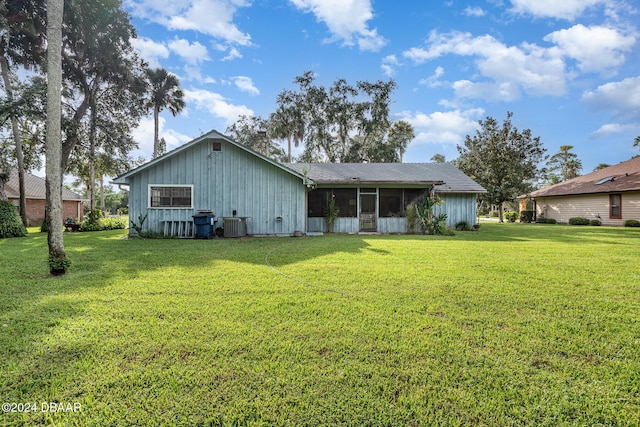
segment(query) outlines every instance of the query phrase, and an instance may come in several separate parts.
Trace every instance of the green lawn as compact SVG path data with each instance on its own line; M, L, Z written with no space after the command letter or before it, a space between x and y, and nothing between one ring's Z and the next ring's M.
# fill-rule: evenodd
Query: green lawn
M454 237L334 235L305 238L252 238L236 240L126 240L121 231L65 234L65 246L73 264L70 273L60 278L48 277L46 235L32 231L27 238L0 240L0 396L3 404L35 403L35 413L0 412L0 425L256 425L548 425L638 425L640 414L640 230L622 228L508 224L483 224L480 232L458 232ZM56 412L42 402L56 402L79 411Z

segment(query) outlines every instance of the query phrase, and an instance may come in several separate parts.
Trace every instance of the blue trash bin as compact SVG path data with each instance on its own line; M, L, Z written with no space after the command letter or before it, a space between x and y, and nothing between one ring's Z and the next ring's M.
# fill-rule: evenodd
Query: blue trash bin
M212 213L203 212L193 215L193 219L195 230L195 238L210 239L214 237L214 229L215 217Z

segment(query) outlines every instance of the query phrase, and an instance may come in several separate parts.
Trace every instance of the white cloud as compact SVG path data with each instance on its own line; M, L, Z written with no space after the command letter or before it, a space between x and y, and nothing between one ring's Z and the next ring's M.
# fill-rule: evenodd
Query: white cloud
M251 78L246 76L236 76L231 79L237 87L242 91L248 93L252 95L259 95L260 91L255 87L253 82Z
M159 58L165 59L169 57L170 51L163 43L159 43L144 37L139 38L132 38L131 41L132 46L136 49L142 58L148 62L151 68L156 68L160 67Z
M182 58L187 64L194 65L210 59L208 56L207 48L198 42L196 41L192 43L185 39L176 39L168 43L169 49L175 54Z
M597 130L590 135L593 137L604 137L615 134L630 131L637 127L629 124L611 123L602 126Z
M448 112L435 112L430 114L426 114L421 112L404 112L400 114L401 118L412 124L416 132L416 137L414 141L417 144L423 143L436 144L461 144L464 140L465 136L475 131L478 127L478 121L484 114L484 110L480 108L475 109L447 111Z
M394 55L387 55L382 61L381 68L385 74L389 77L393 77L396 72L396 67L401 65L396 56Z
M593 91L588 91L584 93L582 99L588 106L594 110L607 110L612 111L615 116L627 118L631 120L636 120L640 119L640 76L636 77L630 77L618 82L610 82L602 85Z
M468 16L473 17L481 17L485 15L487 13L480 7L474 7L468 6L468 7L464 9L463 13Z
M531 15L537 17L573 20L584 13L588 9L600 5L607 7L612 2L609 0L510 0L513 6L512 10L514 13Z
M360 50L367 51L378 51L386 44L386 40L377 33L377 29L370 29L367 22L373 18L372 5L370 0L289 0L293 5L304 12L314 14L317 20L325 23L332 34L330 41L342 40L344 45L351 46L357 44Z
M132 132L132 138L138 143L139 148L131 153L131 156L138 157L151 158L153 151L154 127L153 117L149 116L141 119L138 126ZM164 138L167 144L167 151L171 150L191 140L190 136L184 135L172 129L164 129L166 122L164 118L160 115L159 120L159 137Z
M244 115L250 116L254 114L253 110L243 105L235 105L231 104L220 94L201 89L195 89L191 90L185 90L185 101L188 103L194 103L196 108L207 111L215 117L223 119L228 126L237 121L239 116Z
M251 5L248 0L191 0L187 1L165 0L127 0L127 6L133 16L150 20L166 27L171 30L192 30L218 38L228 43L243 46L251 46L251 36L239 30L233 21L237 9Z
M533 44L524 43L520 46L508 46L488 35L474 37L469 33L456 32L441 34L434 31L429 36L427 48L415 47L405 51L403 55L419 64L449 54L477 57L476 64L482 76L490 80L477 83L466 81L460 81L454 87L461 96L495 99L494 89L498 88L511 99L518 97L521 90L531 95L563 95L566 91L565 68L559 48L541 48Z
M432 88L441 86L442 84L443 83L439 80L444 74L444 68L440 66L438 66L434 71L432 75L425 79L420 79L419 84L423 85L427 85L427 86Z
M557 44L565 55L576 60L580 69L584 72L602 72L617 67L625 62L625 57L622 52L630 51L635 44L636 40L635 36L625 36L615 29L601 26L587 27L579 23L571 28L552 32L543 39Z

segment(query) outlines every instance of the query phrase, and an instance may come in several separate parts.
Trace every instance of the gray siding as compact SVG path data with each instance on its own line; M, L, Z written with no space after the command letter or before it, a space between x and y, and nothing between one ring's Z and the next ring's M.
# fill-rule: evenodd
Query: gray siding
M288 235L297 230L304 231L305 203L305 191L301 179L256 156L222 140L222 152L212 152L210 140L192 146L130 177L130 218L137 222L138 214L149 214L145 224L145 230L162 231L162 221L192 221L192 215L199 210L210 210L219 218L233 216L234 209L237 217L247 217L247 233L251 235ZM193 185L193 209L176 208L168 209L148 207L148 187L153 184L172 185ZM222 226L220 220L215 227Z
M438 206L434 209L434 213L437 215L441 213L447 214L447 226L455 227L456 224L461 221L465 221L470 225L474 225L477 221L477 216L476 195L467 193L438 193L444 203Z

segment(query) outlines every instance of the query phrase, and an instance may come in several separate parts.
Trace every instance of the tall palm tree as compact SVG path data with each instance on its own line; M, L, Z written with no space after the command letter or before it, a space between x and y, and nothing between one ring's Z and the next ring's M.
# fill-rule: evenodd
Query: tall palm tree
M148 92L149 98L146 104L147 109L153 109L154 117L154 149L153 156L154 158L162 154L159 149L159 113L166 108L171 112L174 117L182 111L185 106L184 97L184 93L180 87L178 78L174 75L169 73L163 68L147 69L145 71L148 88Z
M270 132L272 136L278 139L287 139L287 154L288 162L292 163L292 142L297 149L304 136L305 126L303 114L299 106L299 102L293 92L289 91L284 91L277 96L278 109L271 114L269 122Z

